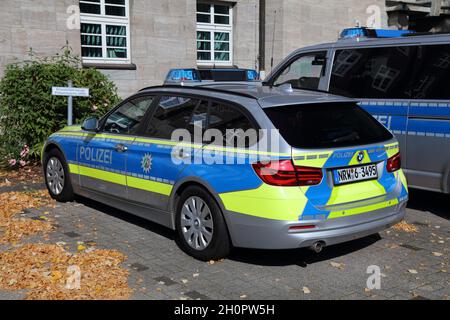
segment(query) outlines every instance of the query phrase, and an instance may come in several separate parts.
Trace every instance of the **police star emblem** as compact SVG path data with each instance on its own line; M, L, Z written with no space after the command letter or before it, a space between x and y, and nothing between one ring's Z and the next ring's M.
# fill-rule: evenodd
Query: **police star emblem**
M143 171L147 174L149 173L152 167L152 158L151 154L146 153L143 157L141 161L141 167Z

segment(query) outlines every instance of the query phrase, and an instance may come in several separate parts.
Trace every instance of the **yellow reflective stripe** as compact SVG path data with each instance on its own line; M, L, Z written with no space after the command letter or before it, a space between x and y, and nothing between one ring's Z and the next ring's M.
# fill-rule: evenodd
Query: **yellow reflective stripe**
M227 210L239 213L267 219L292 221L293 220L298 220L307 203L307 199L298 187L279 187L262 184L259 188L251 190L223 193L219 195L224 205Z
M172 185L159 182L136 178L129 176L124 175L101 170L73 164L69 164L69 169L71 173L89 177L100 180L130 187L142 190L161 194L169 196L173 188Z
M400 150L398 144L393 144L395 145L390 145L390 147L386 146L386 149L387 157L390 158L397 154Z
M403 186L405 187L406 191L408 191L408 187L407 180L403 171L404 170L400 170L396 172L396 178L401 180Z
M330 152L316 153L293 153L293 161L295 165L312 167L319 168L323 168L328 160L329 158L333 153L331 150ZM299 157L303 157L303 159L299 159Z
M277 153L262 151L248 149L232 148L208 145L203 148L206 150L215 151L219 151L223 152L232 153L248 154L257 155L278 156L290 157L291 155L288 153Z
M398 203L398 199L394 199L392 200L383 202L371 205L347 210L331 212L328 217L328 219L333 219L345 217L364 213L368 212L385 208L399 204Z
M121 185L125 185L126 187L126 175L119 174L101 170L87 167L83 166L78 166L78 171L80 175L89 177Z
M136 138L133 136L126 136L120 135L120 136L104 134L95 134L94 138L97 139L108 139L117 140L130 141L134 141Z
M74 164L70 164L69 162L69 169L70 173L75 174L79 174L79 166Z
M213 151L220 151L229 153L248 154L258 155L279 156L288 157L291 155L288 153L275 153L255 150L247 149L231 148L216 146L204 146L199 144L185 143L168 140L162 140L143 138L131 136L119 136L104 134L97 134L78 132L69 132L62 131L55 133L56 135L69 136L78 136L85 137L89 136L95 139L107 139L129 141L133 141L141 143L147 143L151 144L160 145L176 146L197 149L203 149Z
M131 187L137 189L153 192L169 196L171 194L173 187L172 185L159 182L141 179L129 176L127 176L127 183L128 187Z
M64 127L61 131L71 132L82 131L81 126L77 125L73 125L75 126L68 126Z
M357 201L380 196L385 195L386 191L384 187L376 180L366 181L360 182L356 184L351 184L336 186L332 189L331 195L327 205L334 205Z
M56 133L53 135L66 136L70 136L68 137L72 136L79 137L79 136L83 137L88 135L88 134L81 132L67 132L61 131Z

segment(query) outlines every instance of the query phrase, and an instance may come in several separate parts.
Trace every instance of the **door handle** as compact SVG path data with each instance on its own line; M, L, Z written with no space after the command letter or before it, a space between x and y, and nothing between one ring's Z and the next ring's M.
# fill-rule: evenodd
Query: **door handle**
M114 148L116 151L122 153L127 151L128 149L128 147L122 144L117 144Z
M177 152L176 152L174 156L176 158L180 160L182 160L187 159L191 157L191 154L187 152L185 152L181 150Z

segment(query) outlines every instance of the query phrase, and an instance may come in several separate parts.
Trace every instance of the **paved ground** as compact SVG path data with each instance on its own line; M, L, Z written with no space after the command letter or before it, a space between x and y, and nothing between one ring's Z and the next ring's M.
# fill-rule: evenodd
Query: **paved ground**
M78 203L64 204L50 210L50 215L59 223L56 231L50 234L50 239L40 241L53 243L63 240L75 249L78 241L88 242L93 241L100 247L120 250L128 256L126 265L131 271L130 284L135 290L134 299L425 299L450 299L449 254L450 226L450 197L426 192L412 192L406 220L419 228L419 233L390 230L383 232L379 235L328 248L318 255L305 249L285 251L237 250L226 260L212 264L197 261L184 254L175 243L172 231L109 207L85 199ZM366 290L367 268L370 264L379 266L382 273L380 290ZM0 299L17 299L23 297L23 292L10 292L0 291ZM26 212L27 217L39 217L45 209L31 209Z

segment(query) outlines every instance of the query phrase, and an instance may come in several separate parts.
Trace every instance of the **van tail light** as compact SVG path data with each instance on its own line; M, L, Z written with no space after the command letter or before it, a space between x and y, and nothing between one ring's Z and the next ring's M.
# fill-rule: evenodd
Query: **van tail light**
M265 163L259 162L252 164L253 167L258 176L266 183L270 185L281 186L308 186L317 185L321 183L323 176L322 169L318 168L303 167L299 166L294 166L291 160L281 160L277 161L273 161Z
M402 154L398 153L397 154L387 160L387 171L392 173L401 169L401 155Z

